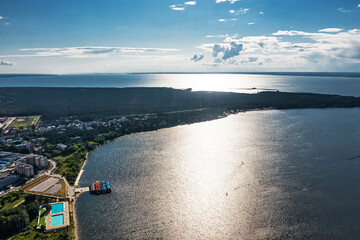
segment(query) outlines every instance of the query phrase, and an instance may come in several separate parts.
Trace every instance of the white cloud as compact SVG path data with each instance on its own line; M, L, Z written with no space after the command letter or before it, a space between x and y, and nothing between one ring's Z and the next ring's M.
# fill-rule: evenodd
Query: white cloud
M2 15L1 17L0 15L0 20L3 19Z
M289 30L281 31L283 30L278 30L277 32L272 34L272 35L277 36L298 36L311 35L310 33L302 32L304 31Z
M182 11L186 9L183 7L173 7L172 10L178 11Z
M0 62L0 66L11 66L16 65L12 62L8 62L7 60L1 60Z
M206 35L206 38L229 38L227 37L235 38L239 35L237 34L236 34L232 36L231 36L228 34L220 34L216 35Z
M197 2L195 1L188 1L183 4L188 5L192 5L193 6L197 4Z
M265 13L261 11L258 13L262 15Z
M347 10L343 8L339 8L337 9L339 12L346 13L352 12L349 10Z
M200 60L204 59L204 54L197 54L193 55L193 56L190 60L194 61L195 62L202 61Z
M136 55L157 54L161 54L178 51L178 49L162 48L143 48L121 47L100 47L85 46L81 47L75 47L53 48L32 48L18 49L21 51L30 54L14 55L9 55L5 57L55 57L78 58L85 58L105 56L114 55Z
M185 7L181 7L180 5L170 5L169 7L173 10L177 11L181 11L185 10Z
M229 34L220 34L216 35L206 35L206 38L224 38L229 36Z
M226 48L224 52L224 54L222 58L224 60L226 60L235 56L238 56L243 49L243 44L237 44L236 42L232 42L230 45L230 48Z
M241 0L216 0L216 3L229 2L232 4L235 4L233 3L237 2Z
M249 22L246 24L250 25L254 25L255 23L253 22Z
M189 6L194 6L198 3L195 1L186 1L188 2L184 2L184 4L174 4L169 6L172 10L179 11L183 11Z
M225 61L239 55L242 50L243 52L243 45L242 43L238 43L235 41L234 41L227 44L214 44L210 50L212 52L212 56L217 59L213 60L217 63L221 63L219 62ZM209 47L211 46L210 44Z
M224 52L226 48L218 44L214 44L212 48L212 53L213 57L216 57L220 54L218 53L222 53Z
M238 11L236 12L239 14L245 14L250 10L246 8L244 9L242 8Z
M359 3L357 7L359 7L360 9L360 5Z
M218 19L219 22L224 22L233 21L237 21L237 18L233 18L231 19Z
M250 9L246 8L240 8L240 9L236 11L234 10L229 10L229 13L232 14L237 15L241 14L242 15L247 13Z
M210 59L205 59L203 64L222 66L226 69L231 65L240 65L251 68L258 69L259 64L264 69L277 69L290 70L305 69L311 71L319 71L323 70L327 71L356 69L360 69L360 29L356 29L345 31L330 30L319 32L309 32L290 30L283 31L279 30L270 36L251 36L239 38L226 35L222 42L210 43L203 44L197 47L212 54L213 60L209 62ZM286 41L281 36L287 36Z
M343 29L337 28L325 28L327 29L323 29L317 30L320 32L335 33L343 31Z

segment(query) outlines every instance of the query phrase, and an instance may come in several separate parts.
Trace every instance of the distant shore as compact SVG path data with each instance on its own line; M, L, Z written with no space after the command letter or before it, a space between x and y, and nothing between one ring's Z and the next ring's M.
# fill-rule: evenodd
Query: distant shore
M360 72L139 72L135 73L128 73L131 74L233 74L254 75L273 75L292 76L303 76L324 77L349 77L360 78Z
M170 88L40 88L42 87L26 88L21 87L19 88L0 88L0 115L9 116L23 115L27 116L34 115L42 115L42 119L57 119L62 116L73 116L86 119L96 119L118 115L143 114L154 113L163 114L167 112L200 109L212 109L245 110L269 108L280 109L314 108L337 107L360 107L360 97L343 96L326 94L298 93L271 91L259 92L255 94L251 94L227 92L211 92L174 89Z

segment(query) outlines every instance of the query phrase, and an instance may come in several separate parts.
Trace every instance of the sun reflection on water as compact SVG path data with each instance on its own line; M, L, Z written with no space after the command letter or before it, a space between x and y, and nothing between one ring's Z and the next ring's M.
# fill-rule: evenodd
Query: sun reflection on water
M254 93L265 90L270 90L269 81L267 80L272 79L272 88L277 86L276 82L277 76L261 75L248 75L244 74L240 75L236 74L164 74L159 76L158 75L154 83L156 86L160 83L171 82L172 87L177 88L191 88L195 91L224 91L241 92Z
M182 145L173 146L174 151L174 155L178 157L176 167L181 170L176 171L178 180L179 190L175 192L179 197L174 207L175 208L182 206L181 210L174 210L182 213L182 216L177 216L180 222L182 222L186 225L187 233L195 232L194 236L203 236L209 239L221 236L225 233L231 234L235 229L246 229L247 219L246 210L247 200L249 196L248 186L255 186L258 184L252 175L251 163L248 159L248 154L240 149L237 149L239 144L245 146L244 138L238 138L235 134L228 134L235 129L231 121L227 121L231 124L225 124L219 125L215 123L198 124L190 128L179 128L179 139L183 139L186 134L186 142L182 141ZM252 138L250 135L256 135L256 131L253 131L254 126L249 125L242 127L248 131L238 134L245 134L247 139ZM237 209L238 214L234 214L234 209ZM187 237L191 240L191 234Z

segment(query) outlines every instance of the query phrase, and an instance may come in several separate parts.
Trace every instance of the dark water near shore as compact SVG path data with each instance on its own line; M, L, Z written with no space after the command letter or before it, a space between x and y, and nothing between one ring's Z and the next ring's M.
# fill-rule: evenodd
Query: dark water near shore
M76 202L80 239L288 239L360 239L360 159L347 160L347 158L360 155L360 108L354 109L311 109L278 111L278 110L251 112L230 116L223 119L126 136L95 150L90 155L80 182L81 186L88 186L92 181L106 179L111 181L113 193L105 195L82 194Z
M32 76L10 77L0 77L0 87L108 87L113 88L136 87L169 87L181 89L190 88L197 91L221 91L234 92L255 93L259 91L274 90L293 92L305 92L329 94L334 94L350 96L360 96L360 78L350 77L331 77L297 76L263 75L239 74L94 74L92 75L70 75L48 76Z

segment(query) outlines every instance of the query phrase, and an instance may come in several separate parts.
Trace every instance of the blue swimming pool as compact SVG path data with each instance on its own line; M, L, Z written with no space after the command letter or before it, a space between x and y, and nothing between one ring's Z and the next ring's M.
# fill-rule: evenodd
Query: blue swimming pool
M64 224L64 215L62 214L59 215L51 216L51 227L54 227L59 226Z
M60 213L64 211L63 203L56 203L58 204L53 204L52 207L52 214Z

